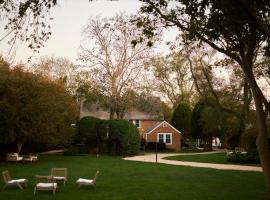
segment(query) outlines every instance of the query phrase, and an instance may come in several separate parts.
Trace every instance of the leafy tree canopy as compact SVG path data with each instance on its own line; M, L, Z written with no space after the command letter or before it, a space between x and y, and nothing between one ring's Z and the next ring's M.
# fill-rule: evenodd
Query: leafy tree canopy
M191 110L189 105L185 103L179 103L175 110L174 111L172 119L172 125L176 128L181 132L185 134L185 133L189 133L190 129L190 128Z
M17 67L13 69L5 70L0 76L0 113L1 117L0 128L1 134L0 141L4 143L13 143L22 144L26 142L35 142L52 145L61 144L68 142L74 131L70 125L75 121L78 115L78 106L74 100L65 89L61 83L54 82L50 80L23 70L22 67ZM1 64L0 69L4 69L6 66Z

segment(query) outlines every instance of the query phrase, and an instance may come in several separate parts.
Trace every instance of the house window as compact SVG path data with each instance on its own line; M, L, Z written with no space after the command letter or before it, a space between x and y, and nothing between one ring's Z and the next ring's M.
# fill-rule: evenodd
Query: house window
M156 141L161 142L168 144L172 144L172 134L170 133L158 133L158 140Z
M135 121L134 124L137 128L140 128L141 122L140 124L140 120L133 120Z
M164 135L163 134L159 134L158 137L158 142L160 143L164 142Z
M141 121L139 120L127 120L132 123L138 128L142 127L141 126Z
M166 134L165 143L167 144L171 144L171 134Z

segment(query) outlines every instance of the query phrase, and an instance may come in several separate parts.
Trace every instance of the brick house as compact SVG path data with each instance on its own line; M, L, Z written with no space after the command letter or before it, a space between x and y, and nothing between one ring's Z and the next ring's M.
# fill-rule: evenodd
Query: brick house
M156 142L156 141L165 143L167 148L177 151L180 151L181 149L181 145L182 133L175 128L166 121L159 121L161 122L157 122L156 124L144 131L142 136L144 137L147 142Z
M167 122L160 119L164 117L163 116L151 114L136 110L132 110L125 114L124 119L129 121L133 123L137 127L142 138L146 139L146 142L164 142L167 148L177 151L181 151L181 143L182 133L175 128ZM88 107L81 106L80 113L80 118L88 116L96 117L97 118L106 120L110 117L109 111L102 108L95 104Z

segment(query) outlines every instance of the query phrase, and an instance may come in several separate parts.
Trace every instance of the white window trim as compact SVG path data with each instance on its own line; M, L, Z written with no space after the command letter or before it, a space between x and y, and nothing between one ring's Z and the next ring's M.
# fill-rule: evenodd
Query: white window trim
M157 136L157 142L159 142L159 135L164 135L164 136L163 139L164 137L163 142L166 144L171 145L172 143L172 138L173 140L172 135L172 133L158 133ZM166 143L166 134L170 135L171 141L170 139L170 143Z
M139 123L139 126L137 127L136 125L136 120L132 120L132 121L134 125L138 128L141 128L141 120L138 119Z

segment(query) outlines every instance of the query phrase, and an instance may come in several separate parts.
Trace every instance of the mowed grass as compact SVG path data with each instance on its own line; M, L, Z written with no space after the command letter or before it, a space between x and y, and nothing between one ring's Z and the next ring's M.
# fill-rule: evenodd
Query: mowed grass
M194 162L208 163L225 164L244 165L259 166L260 166L260 164L246 163L234 163L227 161L227 158L226 153L214 153L210 154L201 154L187 155L183 155L167 157L164 159L173 160L183 161Z
M197 168L176 166L160 164L126 161L121 159L120 157L104 156L97 157L93 156L79 156L41 155L37 163L0 163L0 171L8 169L14 178L26 178L29 180L28 187L24 190L20 190L16 188L8 188L0 192L0 200L9 200L21 199L25 200L32 199L48 200L46 199L63 200L128 200L162 200L166 199L171 200L231 200L237 200L241 199L250 200L269 200L270 196L265 189L262 173L253 172L228 171L209 169ZM51 167L68 167L68 182L66 186L60 185L55 195L45 191L38 192L35 198L33 194L33 190L35 182L34 175L49 175ZM100 170L100 176L98 177L96 191L92 188L78 188L75 183L76 179L80 177L87 178L91 178L95 174L96 170ZM0 180L0 186L3 187L3 180Z

